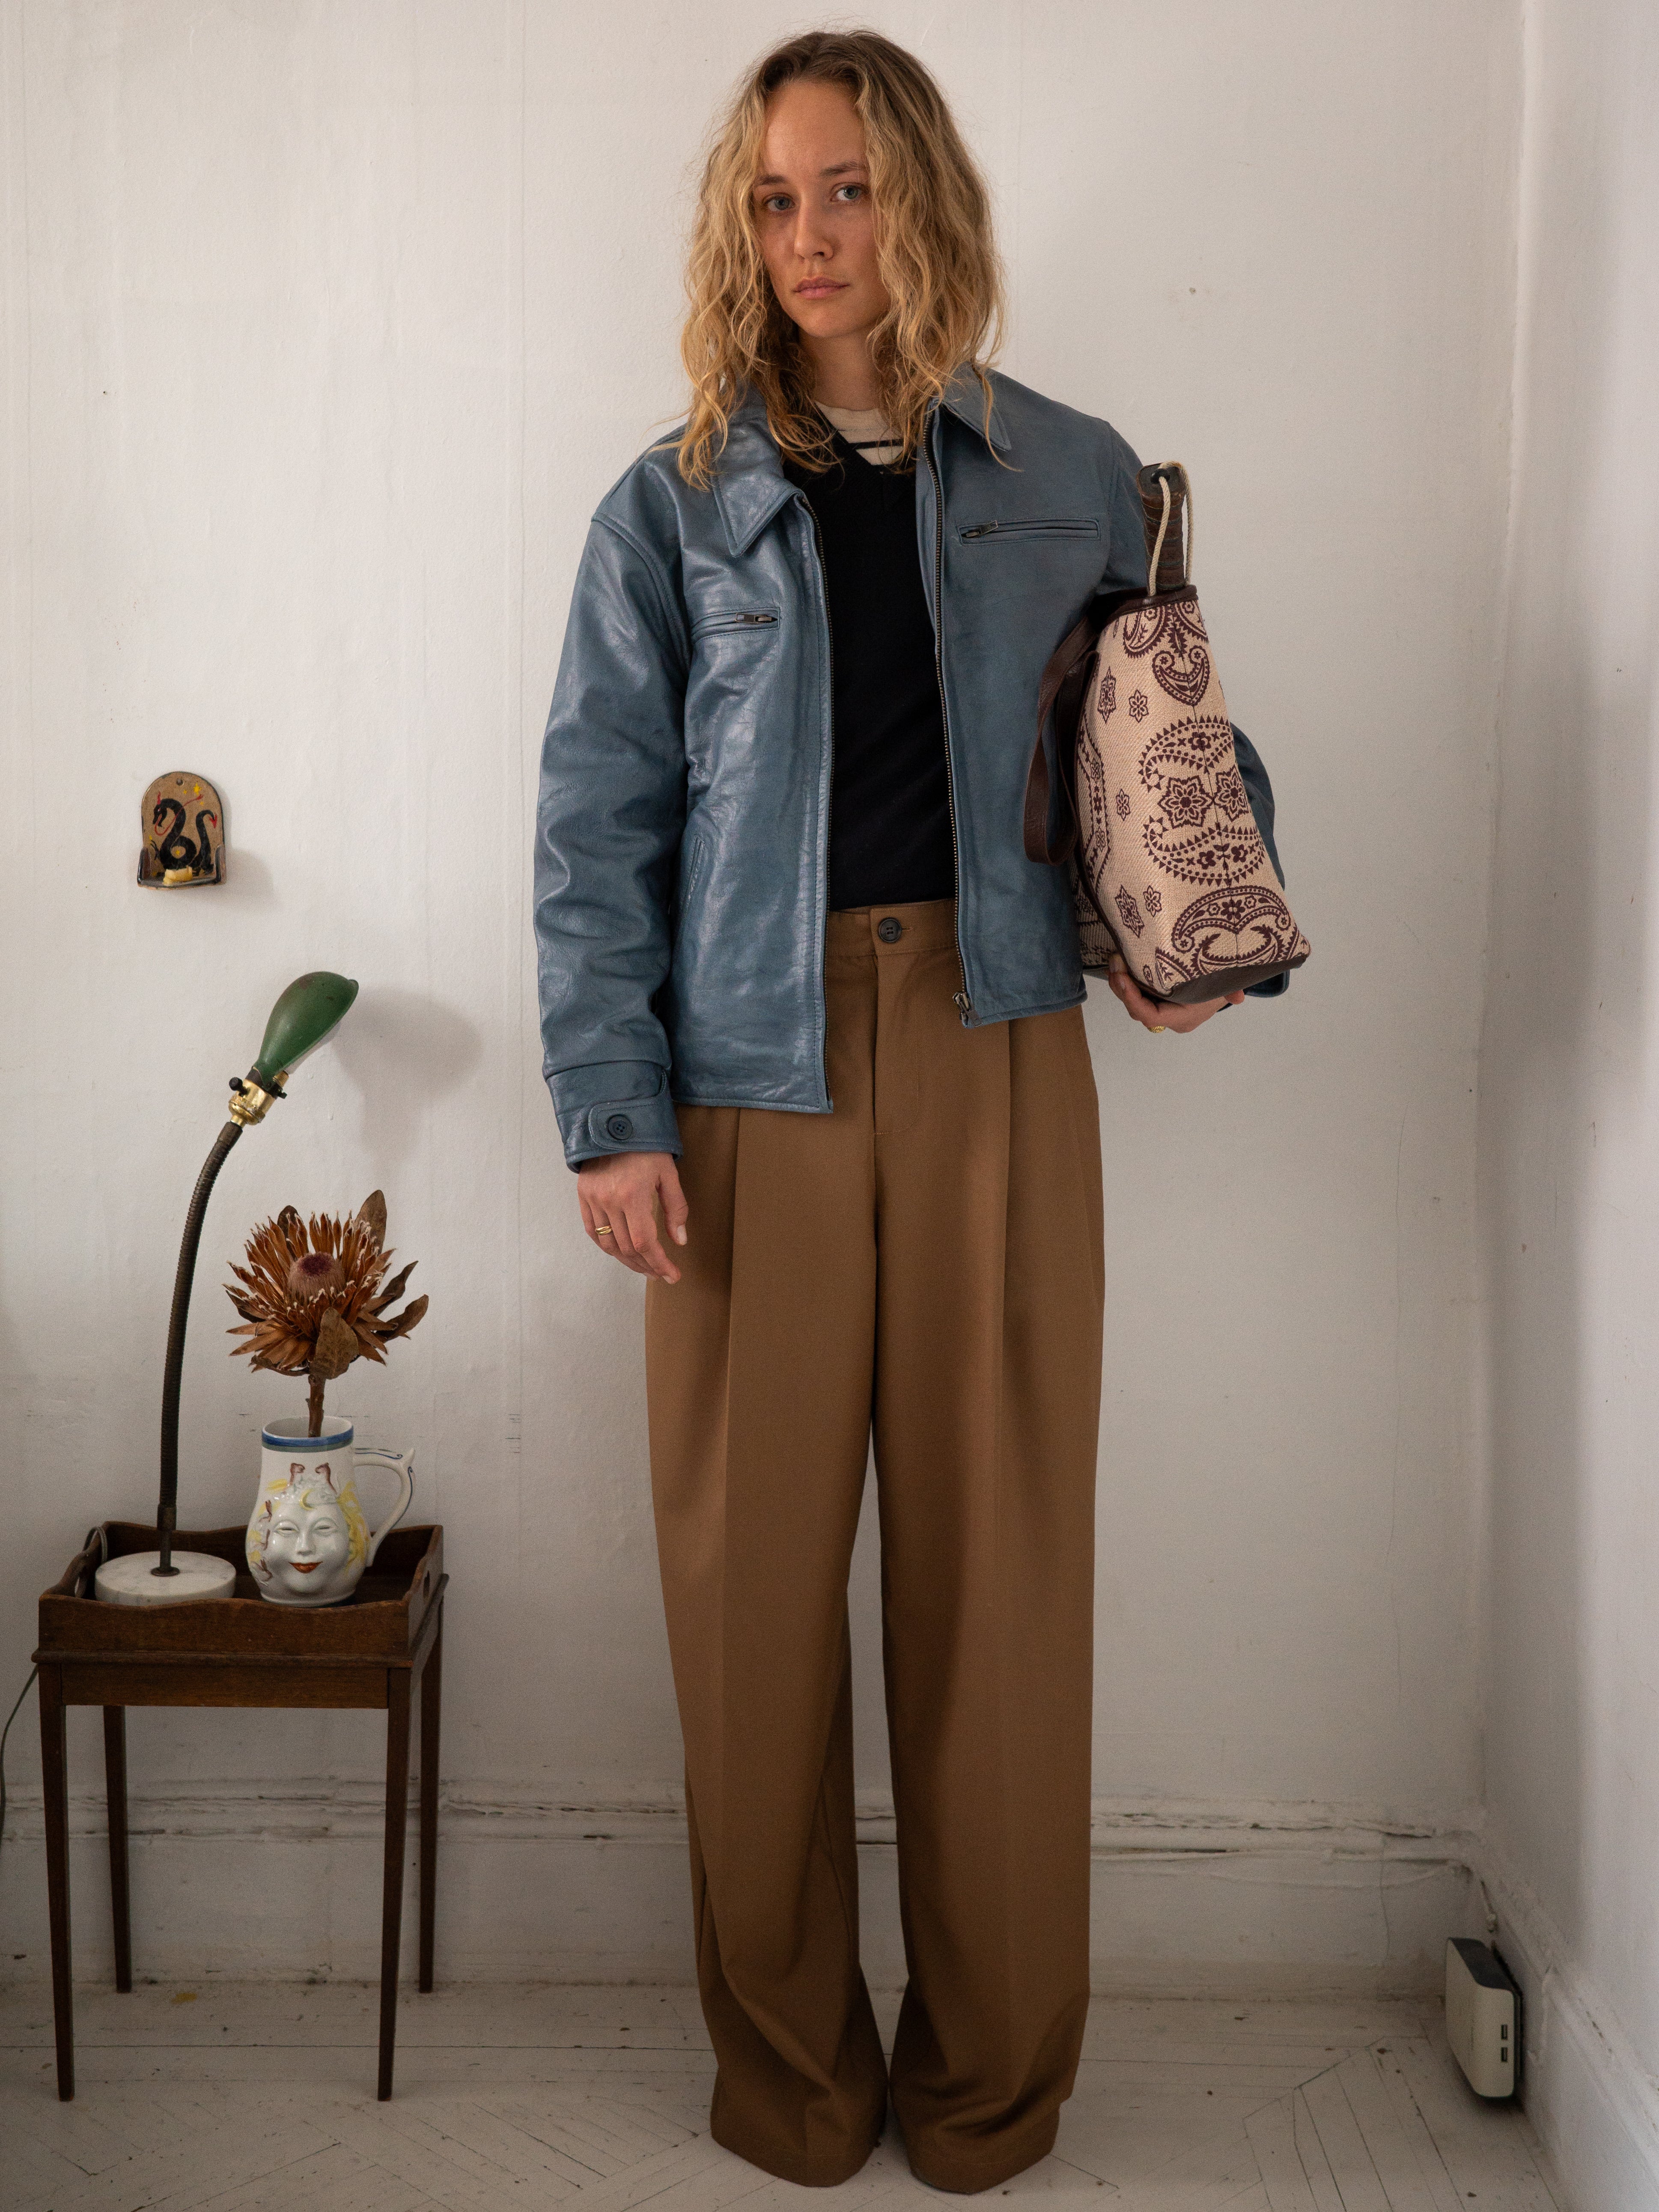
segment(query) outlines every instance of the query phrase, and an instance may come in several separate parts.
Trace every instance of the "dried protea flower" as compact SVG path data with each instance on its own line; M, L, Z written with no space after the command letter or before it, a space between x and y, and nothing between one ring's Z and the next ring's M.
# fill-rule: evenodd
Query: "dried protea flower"
M344 1275L338 1261L331 1251L308 1250L294 1261L288 1272L287 1285L291 1297L303 1300L320 1292L339 1290L344 1285Z
M404 1290L415 1263L385 1282L391 1254L384 1246L386 1209L383 1194L376 1191L350 1219L314 1215L307 1224L291 1206L255 1231L246 1247L247 1267L231 1265L241 1287L225 1285L242 1322L228 1333L248 1340L234 1351L251 1354L253 1368L310 1376L310 1434L319 1434L325 1382L340 1375L358 1355L383 1362L386 1345L412 1330L427 1310L427 1297L415 1298L397 1315L386 1311Z

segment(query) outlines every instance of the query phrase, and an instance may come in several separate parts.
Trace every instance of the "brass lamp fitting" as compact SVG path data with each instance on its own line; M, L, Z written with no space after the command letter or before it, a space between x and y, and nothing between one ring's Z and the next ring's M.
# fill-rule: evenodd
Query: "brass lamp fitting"
M245 1079L231 1079L228 1111L231 1120L243 1128L254 1126L263 1119L275 1102L285 1096L283 1087L289 1071L283 1068L267 1083L256 1066Z

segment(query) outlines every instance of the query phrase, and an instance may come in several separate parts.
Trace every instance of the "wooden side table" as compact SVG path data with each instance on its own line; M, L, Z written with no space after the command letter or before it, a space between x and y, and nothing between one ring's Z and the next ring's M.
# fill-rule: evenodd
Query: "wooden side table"
M98 1602L89 1593L100 1559L154 1548L152 1526L116 1522L103 1524L40 1602L38 1666L58 2095L67 2101L75 2093L68 1833L65 1711L72 1704L103 1707L117 1989L131 1990L125 1709L130 1705L385 1709L388 1717L378 2097L392 2095L413 1690L420 1682L419 1865L419 1989L432 1990L444 1575L441 1526L408 1527L390 1532L350 1601L311 1611L264 1601L244 1568L244 1528L178 1534L176 1547L225 1557L239 1568L234 1597L171 1607L128 1607Z

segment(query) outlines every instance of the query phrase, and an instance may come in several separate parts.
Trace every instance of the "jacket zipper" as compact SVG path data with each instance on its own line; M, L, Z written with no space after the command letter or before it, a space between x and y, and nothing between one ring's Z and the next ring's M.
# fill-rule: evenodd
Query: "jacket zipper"
M1091 521L1035 519L1012 521L994 521L963 529L958 534L963 543L1000 535L1098 536L1097 526Z
M805 512L811 522L816 554L820 603L823 614L826 648L826 683L830 702L828 721L829 772L824 781L823 832L823 865L821 884L825 904L825 918L819 941L818 987L820 1009L818 1045L821 1085L825 1098L829 1099L825 1046L827 1036L827 995L825 981L828 880L828 826L833 785L834 748L833 689L833 630L827 590L827 575L821 533L815 512L803 493L796 492L797 504Z
M938 418L936 410L924 442L935 498L935 557L933 611L936 677L939 689L947 774L947 800L952 845L957 902L955 934L963 989L953 995L953 1002L965 1022L973 1007L968 989L965 959L961 947L960 912L962 879L948 716L942 658L942 570L944 532L942 479L934 459L933 442Z
M714 617L699 624L695 634L700 636L714 631L743 627L772 625L778 621L775 612L743 612L726 616Z

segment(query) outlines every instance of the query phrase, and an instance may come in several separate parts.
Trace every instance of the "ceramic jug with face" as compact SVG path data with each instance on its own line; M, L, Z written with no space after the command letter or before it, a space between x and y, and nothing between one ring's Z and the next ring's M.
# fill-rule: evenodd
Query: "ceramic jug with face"
M245 1543L248 1565L260 1595L273 1602L311 1608L340 1602L352 1595L386 1533L403 1517L412 1498L412 1455L357 1443L349 1418L325 1414L319 1436L307 1437L302 1415L274 1419L263 1430L261 1484ZM371 1528L358 1498L356 1476L366 1465L381 1468L396 1477L398 1493L391 1510Z

